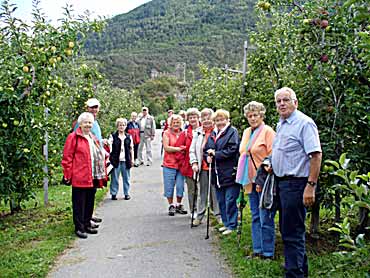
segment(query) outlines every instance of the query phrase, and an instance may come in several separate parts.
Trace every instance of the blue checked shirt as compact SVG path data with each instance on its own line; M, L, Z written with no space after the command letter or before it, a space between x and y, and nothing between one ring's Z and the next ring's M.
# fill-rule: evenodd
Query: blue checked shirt
M308 177L309 175L310 159L309 154L315 152L321 152L321 146L317 127L313 120L302 112L296 110L286 119L281 119L277 125L277 131L273 142L272 155L272 167L275 174L279 177L287 176L302 177Z

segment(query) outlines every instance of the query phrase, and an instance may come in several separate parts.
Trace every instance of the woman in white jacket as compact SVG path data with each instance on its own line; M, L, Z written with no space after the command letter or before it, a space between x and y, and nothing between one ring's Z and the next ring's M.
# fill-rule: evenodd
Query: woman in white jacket
M203 159L203 149L206 143L209 136L214 128L214 124L212 120L213 109L206 108L201 111L201 127L197 128L193 135L192 142L189 151L190 163L195 174L196 173L199 180L199 195L197 206L197 215L193 222L193 226L197 226L201 224L206 211L207 203L208 191L209 175L209 171L208 165L205 159ZM220 212L217 200L216 198L215 187L211 185L210 200L210 205L214 215L215 215L219 222L221 222Z

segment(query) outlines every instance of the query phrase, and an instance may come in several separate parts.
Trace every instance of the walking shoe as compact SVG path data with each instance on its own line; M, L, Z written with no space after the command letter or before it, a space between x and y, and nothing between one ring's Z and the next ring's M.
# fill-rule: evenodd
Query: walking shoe
M149 160L146 164L146 166L151 166L152 164L151 160L150 162Z
M95 222L90 221L90 227L94 229L99 228L99 225L94 223Z
M232 233L234 231L232 230L226 229L223 233L222 231L222 235L228 235Z
M223 232L227 230L227 228L223 226L224 227L219 228L218 231L222 233Z
M116 195L112 195L111 198L111 200L117 200L117 199Z
M131 199L130 195L125 195L124 198L126 200L130 200Z
M94 216L90 219L96 223L98 223L102 222L102 219L97 217L94 217Z
M86 233L92 234L96 234L99 232L97 230L90 227L87 227L86 229Z
M185 210L183 205L181 204L180 204L176 206L176 212L180 214L187 214L187 211Z
M170 205L169 208L168 215L170 216L174 216L176 211L175 206L174 205Z
M196 227L200 225L201 223L202 222L198 219L194 219L196 220L193 220L193 226Z
M86 239L88 237L86 233L81 231L77 230L75 233L77 237L84 239Z

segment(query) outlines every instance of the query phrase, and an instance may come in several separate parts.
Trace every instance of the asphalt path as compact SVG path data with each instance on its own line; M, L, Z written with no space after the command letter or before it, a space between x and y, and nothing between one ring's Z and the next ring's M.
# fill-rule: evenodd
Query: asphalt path
M163 190L160 147L160 130L157 130L157 135L152 145L154 160L152 166L142 166L131 169L131 200L123 200L121 184L117 201L112 201L109 194L96 210L95 214L103 219L96 235L89 235L88 239L76 239L73 246L62 254L48 276L50 278L85 277L93 278L110 277L133 277L137 278L146 277L175 278L202 277L219 278L232 277L231 273L226 264L219 254L217 245L212 231L209 239L205 241L206 224L190 229L190 215L181 215L177 214L173 217L168 216L168 207L167 202L163 195ZM185 206L188 210L187 199L183 198Z

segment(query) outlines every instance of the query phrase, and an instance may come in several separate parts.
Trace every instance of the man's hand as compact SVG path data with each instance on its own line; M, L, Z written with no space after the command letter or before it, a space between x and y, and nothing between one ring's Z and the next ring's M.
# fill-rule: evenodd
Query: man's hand
M259 192L257 193L262 192L262 186L261 186L257 184L256 187L256 192Z
M306 185L303 195L303 204L307 207L308 207L312 206L315 202L315 187L314 187L310 185Z

